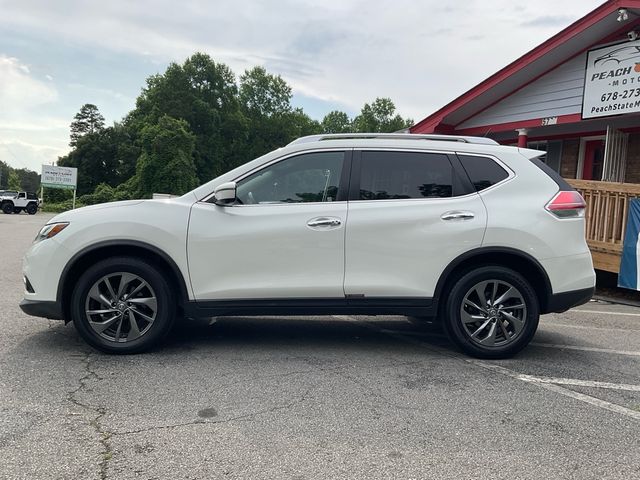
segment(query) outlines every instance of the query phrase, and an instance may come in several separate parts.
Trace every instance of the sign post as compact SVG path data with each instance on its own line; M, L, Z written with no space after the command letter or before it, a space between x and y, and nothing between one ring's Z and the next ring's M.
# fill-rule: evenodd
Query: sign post
M49 165L42 165L41 184L42 191L41 196L44 204L44 187L63 189L73 189L73 200L72 207L75 208L76 193L77 185L77 168L71 167L65 167Z

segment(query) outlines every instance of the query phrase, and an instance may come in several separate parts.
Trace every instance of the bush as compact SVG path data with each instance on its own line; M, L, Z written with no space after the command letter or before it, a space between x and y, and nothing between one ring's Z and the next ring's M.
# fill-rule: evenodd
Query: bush
M53 203L44 202L42 207L42 211L45 212L56 213L60 213L72 209L73 205L73 199L68 199L70 200L65 200L61 202ZM80 208L86 205L82 203L77 200L76 201L76 208Z

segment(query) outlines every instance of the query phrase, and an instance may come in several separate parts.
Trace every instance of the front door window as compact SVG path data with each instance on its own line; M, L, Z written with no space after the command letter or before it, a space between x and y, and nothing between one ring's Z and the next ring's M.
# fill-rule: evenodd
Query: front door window
M341 151L329 151L308 153L289 158L267 167L238 182L237 189L238 204L304 203L309 202L327 202L336 201L344 160L345 153Z

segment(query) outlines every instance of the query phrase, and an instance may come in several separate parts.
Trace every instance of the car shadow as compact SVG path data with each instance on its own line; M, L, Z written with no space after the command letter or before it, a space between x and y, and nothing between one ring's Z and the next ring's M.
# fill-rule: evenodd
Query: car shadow
M348 320L334 317L218 317L212 321L206 320L186 320L178 322L164 341L150 352L155 355L179 355L187 352L200 353L227 351L239 352L260 349L282 352L308 350L334 350L358 352L390 352L397 354L419 351L436 355L461 356L460 350L450 342L439 323L418 320L408 321L406 317L352 317ZM71 324L65 325L61 322L50 322L49 328L29 336L13 350L13 354L26 358L33 357L33 352L44 351L54 358L70 356L104 355L94 350L83 341ZM564 355L567 353L529 346L516 356L521 360ZM539 330L533 340L566 344L573 344L577 341L570 336L548 331Z

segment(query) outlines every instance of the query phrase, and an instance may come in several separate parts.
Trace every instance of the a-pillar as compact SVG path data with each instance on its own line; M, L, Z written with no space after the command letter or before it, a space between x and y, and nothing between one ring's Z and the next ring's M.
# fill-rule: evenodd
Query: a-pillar
M527 147L528 135L528 129L524 128L516 129L517 133L518 131L518 147L522 148L526 148Z

